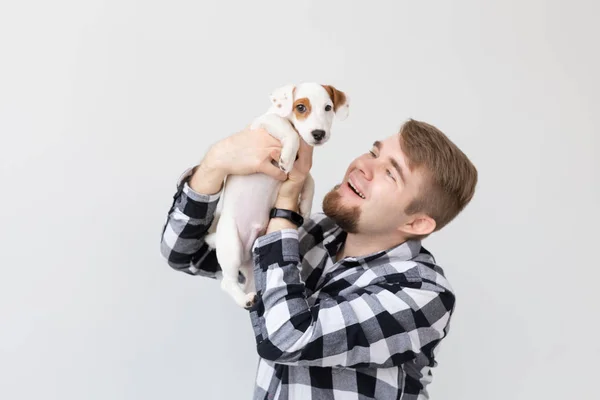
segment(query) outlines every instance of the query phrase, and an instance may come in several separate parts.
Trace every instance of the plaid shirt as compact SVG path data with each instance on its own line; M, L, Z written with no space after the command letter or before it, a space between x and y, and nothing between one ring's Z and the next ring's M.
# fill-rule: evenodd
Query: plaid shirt
M407 241L393 248L360 257L347 257L336 262L336 255L347 234L322 213L316 213L298 229L285 229L258 237L252 248L258 302L249 312L260 358L257 371L254 399L429 399L426 387L432 380L431 369L436 366L435 355L441 341L447 335L455 301L451 286L431 254L417 241ZM189 274L220 278L220 269L214 250L209 248L203 240L212 221L220 194L206 195L194 192L187 184L188 170L180 178L161 238L161 253L172 268Z

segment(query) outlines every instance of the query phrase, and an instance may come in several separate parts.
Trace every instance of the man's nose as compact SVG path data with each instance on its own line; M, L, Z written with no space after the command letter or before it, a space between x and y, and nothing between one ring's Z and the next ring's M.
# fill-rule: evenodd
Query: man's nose
M356 161L356 166L359 171L364 175L365 179L370 180L373 178L373 173L372 169L373 167L372 165L361 158Z
M319 141L323 139L325 136L325 131L323 130L313 130L311 133L315 140Z

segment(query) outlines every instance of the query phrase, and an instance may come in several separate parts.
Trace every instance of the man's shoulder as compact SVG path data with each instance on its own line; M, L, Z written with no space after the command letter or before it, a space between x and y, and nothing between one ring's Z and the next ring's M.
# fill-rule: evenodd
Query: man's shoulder
M301 252L306 252L316 245L323 243L329 237L338 233L340 229L337 224L322 212L315 212L310 215L310 217L305 219L303 225L299 227L298 234L301 246Z
M443 291L448 293L454 295L454 291L443 268L439 265L431 252L421 245L419 252L411 261L415 262L417 270L424 285L430 289L434 289L437 291Z
M337 224L323 212L316 212L311 214L309 218L305 219L304 224L299 228L300 232L300 235L304 235L308 234L313 236L321 232L325 235L331 234L338 229Z

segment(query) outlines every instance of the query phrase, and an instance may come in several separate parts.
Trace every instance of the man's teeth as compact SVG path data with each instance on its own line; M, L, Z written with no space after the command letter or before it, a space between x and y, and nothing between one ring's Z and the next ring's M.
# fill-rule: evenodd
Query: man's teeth
M348 183L353 190L362 198L365 199L365 195L361 192L349 181L348 182Z

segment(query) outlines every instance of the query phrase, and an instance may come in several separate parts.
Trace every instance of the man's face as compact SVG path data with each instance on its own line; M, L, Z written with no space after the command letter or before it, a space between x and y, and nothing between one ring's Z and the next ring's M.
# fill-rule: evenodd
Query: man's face
M348 168L342 182L334 187L325 197L323 201L323 212L331 218L344 230L349 233L374 234L398 233L398 229L412 219L403 212L419 192L419 187L422 181L422 175L417 171L411 172L408 168L405 158L400 146L399 135L397 134L382 141L377 141L371 149L354 160Z

